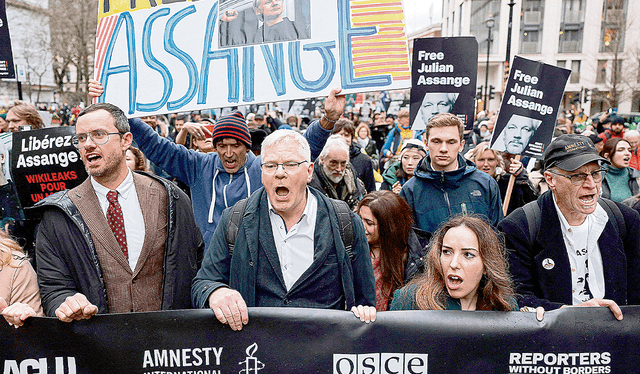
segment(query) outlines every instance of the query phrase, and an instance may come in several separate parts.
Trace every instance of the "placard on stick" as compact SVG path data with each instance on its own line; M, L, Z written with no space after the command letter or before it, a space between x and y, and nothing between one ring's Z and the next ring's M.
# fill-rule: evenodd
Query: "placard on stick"
M430 118L439 113L452 113L459 117L465 124L465 129L472 129L474 117L474 105L478 56L478 44L475 37L454 37L452 38L430 38L418 39L414 40L410 119L413 130L422 130L426 128L426 124Z
M556 122L559 107L567 81L571 73L570 70L515 56L492 137L490 145L492 149L517 155L528 156L542 159L544 151L551 141Z

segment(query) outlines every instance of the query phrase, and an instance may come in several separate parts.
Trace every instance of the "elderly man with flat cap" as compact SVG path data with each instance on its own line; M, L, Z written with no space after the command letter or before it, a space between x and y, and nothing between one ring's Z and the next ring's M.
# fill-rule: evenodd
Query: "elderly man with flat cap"
M640 217L637 212L623 205L600 197L601 183L605 173L601 166L608 161L599 156L591 140L585 136L569 134L556 138L547 148L544 158L544 177L550 189L534 201L516 210L502 221L498 227L505 234L507 247L511 250L509 258L511 272L520 297L519 304L548 310L571 306L598 306L609 307L617 319L622 320L622 314L618 305L640 304Z

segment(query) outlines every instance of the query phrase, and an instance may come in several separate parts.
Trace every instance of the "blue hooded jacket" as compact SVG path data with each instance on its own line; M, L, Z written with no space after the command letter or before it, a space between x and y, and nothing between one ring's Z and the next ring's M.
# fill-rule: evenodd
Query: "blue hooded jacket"
M190 188L194 215L203 237L206 247L208 247L224 209L232 206L238 201L247 197L262 186L261 175L261 158L256 156L251 152L247 152L247 161L236 173L230 174L226 172L218 154L214 152L210 153L203 153L190 150L181 145L176 144L154 132L152 128L137 118L129 120L130 130L134 139L146 157L170 174L187 184ZM322 128L317 120L308 129L304 136L309 142L312 158L317 157L331 132Z
M484 215L495 228L503 217L500 192L497 182L488 174L478 170L473 163L458 155L458 169L451 171L436 171L432 169L429 155L427 155L419 163L414 173L414 177L405 183L399 195L408 202L412 209L414 221L418 228L431 233L435 231L439 225L454 216L463 213Z

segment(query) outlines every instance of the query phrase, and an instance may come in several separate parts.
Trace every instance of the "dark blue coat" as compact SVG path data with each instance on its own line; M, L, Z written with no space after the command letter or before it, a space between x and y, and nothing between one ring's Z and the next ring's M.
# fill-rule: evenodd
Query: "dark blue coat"
M471 161L466 161L462 156L458 155L458 169L446 172L442 171L434 171L431 167L428 154L419 163L414 173L414 177L408 180L403 186L400 194L409 204L412 209L414 221L417 227L426 232L433 233L441 223L458 214L465 213L474 213L484 216L494 227L503 217L500 193L498 184L489 174L479 171Z
M541 222L533 243L530 243L528 223L523 208L519 208L500 222L499 230L505 233L506 245L510 252L509 259L510 269L517 291L520 296L519 305L536 307L541 305L546 310L556 309L566 304L572 305L572 283L569 259L562 234L560 221L552 199L552 191L547 191L538 198L537 202L541 210ZM626 235L621 238L615 218L610 216L598 243L602 258L605 282L605 298L610 299L621 305L640 305L640 218L637 212L616 202L624 218L626 227ZM541 263L546 259L552 259L555 265L550 269L545 269Z
M354 229L353 261L350 259L341 240L335 212L328 198L314 188L309 188L318 200L318 205L314 238L314 261L290 290L286 289L270 224L266 191L262 188L250 196L234 247L233 256L230 255L226 237L227 225L231 209L225 210L210 244L206 250L202 266L192 284L192 300L195 307L208 308L208 297L217 288L226 286L236 290L240 293L248 307L296 307L349 310L352 306L363 305L376 306L375 281L368 246L361 219L351 212Z

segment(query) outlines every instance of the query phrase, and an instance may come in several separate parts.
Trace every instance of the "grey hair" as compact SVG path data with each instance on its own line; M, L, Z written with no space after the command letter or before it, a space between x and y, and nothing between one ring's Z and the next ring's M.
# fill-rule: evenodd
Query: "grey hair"
M95 103L97 104L92 104L83 110L79 113L78 118L79 118L86 114L100 110L104 110L108 112L114 120L114 124L117 129L121 134L125 134L130 132L130 128L128 120L124 112L118 107L112 104L106 103Z
M325 145L320 154L320 156L323 160L327 156L331 148L338 148L345 151L347 154L347 160L349 160L349 146L344 139L343 135L334 134L329 137L326 142Z
M636 136L640 137L640 132L639 132L636 130L626 130L624 134L624 139L628 139L629 137Z
M262 152L263 156L268 152L267 149L272 146L280 143L287 138L291 138L299 143L299 153L306 161L311 162L311 154L310 147L307 140L298 132L293 130L285 129L276 130L265 138L262 143Z

